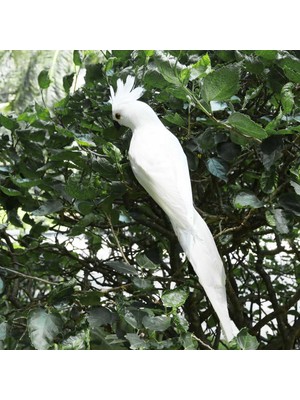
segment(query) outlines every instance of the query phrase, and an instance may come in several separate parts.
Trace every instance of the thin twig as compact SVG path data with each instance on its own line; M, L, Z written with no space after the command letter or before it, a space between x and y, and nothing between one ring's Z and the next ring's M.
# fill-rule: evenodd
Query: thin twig
M200 344L209 350L214 350L214 349L205 343L203 341L193 334L191 334L192 338L193 338L200 343L202 343Z
M232 232L236 232L240 230L245 226L247 222L250 218L254 212L255 210L253 209L252 208L241 223L240 225L233 227L225 229L215 235L214 234L214 239L215 239L224 234L227 234Z
M110 287L112 288L107 287L99 289L96 290L99 291L104 294L106 293L122 291L131 286L133 285L130 282L129 284L125 284L117 287Z
M0 269L4 270L8 272L13 273L17 275L22 276L22 277L34 280L40 281L47 284L54 285L58 285L59 283L52 282L44 279L42 278L36 277L29 275L23 273L9 268L0 266Z
M126 264L130 265L130 264L124 252L116 234L114 230L113 225L109 216L106 214L107 219L109 224L114 238L116 242L123 259Z

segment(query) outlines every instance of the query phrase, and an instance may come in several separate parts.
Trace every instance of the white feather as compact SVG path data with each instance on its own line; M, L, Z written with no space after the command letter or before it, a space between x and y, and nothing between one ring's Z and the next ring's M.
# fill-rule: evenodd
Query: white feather
M117 79L117 90L115 94L114 89L110 85L110 92L111 96L109 102L114 106L121 105L119 104L127 103L138 100L142 95L144 91L145 90L141 87L137 87L133 89L135 78L129 75L126 80L125 85L121 79Z
M226 339L230 341L237 330L230 318L228 312L225 285L225 273L223 264L212 235L206 223L194 208L193 203L191 185L187 160L179 141L170 131L166 129L152 109L143 102L130 100L127 104L124 100L118 110L125 125L134 130L129 150L129 158L132 169L138 181L165 212L168 216L181 245L192 265L214 309L218 316ZM128 89L133 87L132 79L127 79L125 85L118 82L117 92L114 96L118 103L118 97L125 99L129 94ZM115 99L112 104L116 108Z

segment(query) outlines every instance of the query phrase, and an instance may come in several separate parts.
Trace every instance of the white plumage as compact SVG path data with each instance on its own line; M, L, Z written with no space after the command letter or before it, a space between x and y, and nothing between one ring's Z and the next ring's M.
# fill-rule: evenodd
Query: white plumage
M120 124L130 128L133 133L129 150L129 159L135 176L139 182L169 217L175 232L182 247L193 267L220 321L223 332L227 341L232 339L237 330L228 313L225 285L226 278L223 264L212 235L205 222L195 209L193 205L192 192L188 166L185 154L178 140L161 122L152 108L145 103L138 100L143 93L143 88L139 87L133 89L135 79L129 75L124 83L118 78L116 94L110 86L113 119Z

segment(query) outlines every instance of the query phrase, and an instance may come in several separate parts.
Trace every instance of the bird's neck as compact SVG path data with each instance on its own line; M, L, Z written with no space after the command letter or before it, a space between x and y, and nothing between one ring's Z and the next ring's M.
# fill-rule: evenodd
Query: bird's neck
M130 125L132 126L129 126L132 130L134 132L139 129L147 127L147 128L154 127L160 127L163 125L157 115L152 108L145 103L138 101L136 103L136 107L132 110L132 114L130 120Z

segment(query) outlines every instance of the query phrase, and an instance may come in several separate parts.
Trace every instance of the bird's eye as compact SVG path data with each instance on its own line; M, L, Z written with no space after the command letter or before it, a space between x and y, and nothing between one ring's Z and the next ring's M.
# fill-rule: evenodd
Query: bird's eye
M121 117L122 116L118 113L116 113L115 116L115 118L119 120Z

